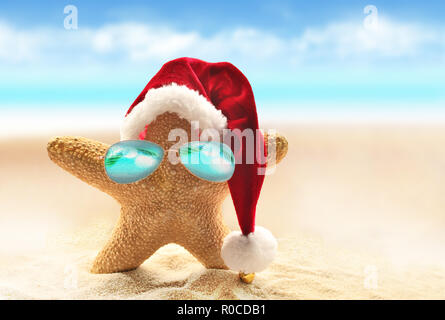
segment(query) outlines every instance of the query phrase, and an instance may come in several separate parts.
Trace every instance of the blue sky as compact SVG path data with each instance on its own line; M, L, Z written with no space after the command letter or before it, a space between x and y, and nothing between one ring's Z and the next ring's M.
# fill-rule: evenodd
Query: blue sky
M148 81L165 61L181 56L191 56L211 61L230 61L239 67L251 81L259 109L270 115L274 110L308 112L315 110L356 110L376 111L389 108L398 112L410 109L431 112L445 110L445 2L439 1L344 1L228 1L216 3L209 1L71 1L13 1L0 3L0 109L9 110L48 108L79 110L83 108L108 109L124 112ZM78 8L78 30L64 29L64 7L70 3ZM364 7L371 4L378 9L378 24L366 25Z
M366 5L373 4L386 14L405 21L423 21L433 24L442 24L444 15L443 10L445 6L441 0L425 1L396 0L388 1L383 0L369 1L346 0L328 1L324 0L302 1L267 1L255 0L215 2L207 1L129 1L64 1L57 0L40 2L17 0L2 3L0 17L22 26L60 26L60 20L63 16L63 7L68 4L76 5L82 13L79 18L82 25L89 26L100 26L106 23L113 23L127 21L152 22L158 24L167 24L185 30L199 30L205 32L214 32L220 30L222 26L229 26L234 27L249 26L268 29L280 33L289 33L298 32L310 25L321 25L333 20L358 20L362 19L361 13Z

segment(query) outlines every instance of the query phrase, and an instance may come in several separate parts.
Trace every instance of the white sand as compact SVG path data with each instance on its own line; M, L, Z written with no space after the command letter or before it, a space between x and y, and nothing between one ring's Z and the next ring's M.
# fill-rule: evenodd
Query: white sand
M445 252L442 247L445 240L445 201L443 195L445 176L445 128L368 128L340 127L326 128L309 126L284 130L290 145L289 155L273 175L267 177L258 206L258 224L266 226L279 238L279 253L274 265L258 275L251 286L240 283L235 272L205 269L180 246L170 245L163 248L136 270L120 274L97 275L87 272L94 258L109 235L118 215L119 207L111 198L75 179L51 163L46 156L44 139L1 141L1 150L8 150L8 156L0 158L0 290L0 298L11 299L91 299L177 299L181 298L202 299L344 299L362 298L381 299L407 299L445 298ZM226 221L232 229L237 227L232 205L229 198L224 207ZM117 137L104 137L104 141L113 142ZM101 138L96 134L84 134L92 138Z
M0 297L4 299L187 299L335 299L364 298L368 299L401 298L413 299L418 298L445 298L444 268L435 267L417 267L412 265L403 268L389 264L387 260L365 253L360 253L328 246L321 240L307 235L279 240L279 254L274 264L267 270L258 274L253 284L247 285L240 282L234 272L219 270L206 270L193 257L180 247L175 245L165 246L139 268L130 272L102 275L92 274L88 271L98 249L105 240L111 226L95 223L89 229L85 227L78 233L48 236L48 242L45 249L24 256L4 257L0 276Z

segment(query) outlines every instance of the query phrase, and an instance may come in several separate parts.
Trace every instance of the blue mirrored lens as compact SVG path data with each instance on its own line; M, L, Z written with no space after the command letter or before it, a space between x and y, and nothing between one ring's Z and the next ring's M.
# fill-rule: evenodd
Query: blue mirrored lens
M123 184L133 183L146 177L156 170L163 158L164 152L162 148L156 144L142 140L129 140L127 141L122 141L111 146L108 150L105 157L105 170L110 179L118 183Z
M182 164L193 174L200 178L210 181L217 182L221 182L229 180L233 175L235 168L235 160L231 149L225 144L211 141L207 142L194 141L184 145L179 149L179 153Z

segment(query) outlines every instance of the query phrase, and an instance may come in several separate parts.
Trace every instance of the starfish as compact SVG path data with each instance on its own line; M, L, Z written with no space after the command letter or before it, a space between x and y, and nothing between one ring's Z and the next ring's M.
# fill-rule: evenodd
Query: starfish
M180 164L172 164L167 158L167 153L158 169L149 176L133 184L118 184L109 179L104 169L104 157L110 145L82 137L57 137L49 141L47 148L50 159L62 168L83 181L110 195L121 204L121 213L110 239L95 259L91 269L92 273L109 273L127 271L138 267L161 247L169 243L175 243L185 248L207 268L227 269L220 255L224 238L229 232L222 219L222 203L230 191L227 182L210 182L197 178ZM168 140L168 133L175 128L185 129L191 138L191 123L174 113L165 112L148 125L145 139L161 146L167 151L177 142ZM266 134L265 141L274 141L276 154L268 154L268 165L281 161L287 153L287 140L277 133L273 138Z

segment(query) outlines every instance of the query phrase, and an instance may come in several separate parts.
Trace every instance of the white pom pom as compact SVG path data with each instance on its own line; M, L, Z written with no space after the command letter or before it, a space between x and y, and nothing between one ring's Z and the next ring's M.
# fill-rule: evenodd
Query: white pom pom
M247 236L243 235L240 231L232 231L225 239L221 251L221 255L226 265L232 270L247 273L259 272L267 268L267 267L275 258L278 243L270 231L262 227L256 226L255 231Z

